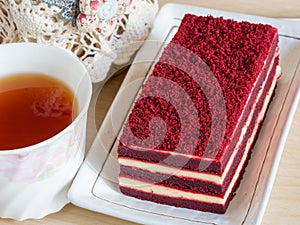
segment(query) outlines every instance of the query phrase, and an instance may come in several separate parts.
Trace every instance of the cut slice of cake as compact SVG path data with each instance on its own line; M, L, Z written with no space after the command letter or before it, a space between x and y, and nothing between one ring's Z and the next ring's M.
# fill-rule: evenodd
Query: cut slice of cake
M240 182L248 160L275 88L277 80L281 74L279 63L278 30L270 25L254 24L247 22L237 22L231 19L215 18L211 16L198 16L187 14L183 19L178 31L165 49L142 88L139 96L134 104L123 128L118 147L118 158L120 166L119 185L122 193L141 199L174 206L218 213L224 213Z

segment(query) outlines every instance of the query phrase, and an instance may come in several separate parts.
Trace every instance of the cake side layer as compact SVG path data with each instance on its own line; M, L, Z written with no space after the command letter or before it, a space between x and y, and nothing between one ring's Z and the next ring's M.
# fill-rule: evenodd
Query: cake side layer
M157 203L162 204L173 206L180 208L184 208L196 210L221 214L224 214L226 211L230 202L234 196L237 189L240 184L247 165L249 158L250 160L251 154L249 154L243 167L239 178L235 184L227 200L224 205L217 204L204 202L200 202L192 200L181 199L169 197L161 195L158 195L141 191L136 190L129 187L120 186L120 191L124 194L141 200L145 200ZM260 123L259 128L261 125Z
M277 80L276 73L276 68L279 64L279 52L278 41L277 37L274 41L273 48L272 46L271 54L264 63L265 65L259 78L255 84L253 90L248 97L245 107L243 112L247 112L251 111L252 106L256 100L255 96L259 93L261 88L270 85L275 76ZM224 148L223 154L218 154L216 157L219 161L221 165L221 174L227 166L229 160L232 159L231 154L234 154L234 149L238 142L239 142L239 138L244 125L248 119L249 114L246 113L242 113L237 123L238 124L234 130L231 137L227 138L227 143ZM274 56L271 55L274 50ZM234 139L237 141L229 141ZM267 80L267 82L264 81Z
M268 102L268 97L272 92L277 79L281 72L276 70L277 67L274 65L273 69L269 78L264 84L259 94L259 98L253 107L250 115L251 119L247 121L247 125L245 126L241 140L235 151L236 153L235 158L230 167L229 171L221 176L212 175L207 173L195 172L185 170L181 170L157 164L146 163L128 158L119 158L119 162L121 167L120 177L126 177L161 185L168 187L175 187L182 190L198 193L209 194L216 196L223 196L230 182L236 171L240 161L244 154L248 153L251 143L249 143L249 139L259 120L260 113Z

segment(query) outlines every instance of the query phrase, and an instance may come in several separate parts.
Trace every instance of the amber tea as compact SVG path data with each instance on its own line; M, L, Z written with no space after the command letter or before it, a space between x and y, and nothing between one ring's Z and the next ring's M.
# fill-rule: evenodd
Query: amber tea
M0 150L11 150L29 146L43 141L57 134L69 125L77 115L78 111L77 103L73 91L64 83L52 77L42 74L16 74L0 78Z

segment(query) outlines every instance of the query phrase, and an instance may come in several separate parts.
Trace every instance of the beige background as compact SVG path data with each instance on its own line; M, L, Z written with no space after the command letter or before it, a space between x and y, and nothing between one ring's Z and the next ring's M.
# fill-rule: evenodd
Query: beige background
M299 171L300 159L300 106L298 106L282 157L269 203L263 219L263 225L293 225L300 224L300 175ZM174 1L168 0L159 0L160 6L170 2L174 2L195 5L204 7L263 16L277 17L300 18L300 0L219 0L189 0L185 1L181 0ZM64 209L57 213L48 216L41 220L29 220L20 222L4 219L0 219L0 225L54 225L100 225L104 224L111 225L116 224L129 225L133 223L83 209L77 207L69 204ZM125 74L123 73L113 78L107 83L99 96L98 102L102 104L98 104L96 112L98 119L97 121L100 125L123 79Z

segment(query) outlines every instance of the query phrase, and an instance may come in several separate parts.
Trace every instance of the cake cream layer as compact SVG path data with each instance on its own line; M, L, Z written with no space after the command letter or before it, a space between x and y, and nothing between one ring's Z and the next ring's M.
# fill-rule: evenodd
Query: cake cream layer
M278 69L264 102L261 110L258 116L252 133L249 139L248 139L246 148L238 166L223 197L213 196L206 194L195 193L172 188L159 185L147 182L144 182L132 179L119 176L119 183L122 192L126 192L126 189L133 190L139 192L148 193L154 195L163 196L166 201L168 198L172 199L181 199L195 201L209 204L226 205L229 198L233 192L236 185L242 174L242 171L244 167L253 143L258 131L259 127L262 122L274 90L275 89L277 77L281 75L281 71ZM168 204L167 202L163 203Z
M268 103L268 99L276 82L277 77L281 74L279 67L274 65L273 69L270 73L274 74L268 78L270 79L264 83L268 83L261 89L260 100L256 102L250 116L253 118L248 120L243 132L243 140L237 147L234 161L230 166L229 172L223 176L219 177L206 173L196 172L185 170L180 170L175 168L134 160L126 158L120 158L121 170L120 176L137 179L141 181L144 180L153 183L171 187L175 186L180 189L198 193L209 193L215 196L224 196L227 188L239 165L239 161L242 157L245 149L250 149L252 144L253 143L249 143L249 139L253 131L259 122L259 114L265 108ZM274 76L275 72L277 76Z
M229 202L228 201L225 205L215 204L210 204L208 203L191 200L176 198L172 198L166 197L162 195L153 195L152 193L137 191L137 190L124 187L120 187L121 191L123 194L137 198L141 200L145 200L154 202L167 205L183 208L191 209L209 212L217 213L221 214L225 213L226 210Z
M227 166L222 175L218 175L202 172L198 172L166 166L161 164L156 164L133 159L124 157L119 157L119 162L121 166L131 167L135 169L139 169L149 171L153 173L167 174L167 176L176 176L182 178L192 179L204 181L213 183L220 186L224 185L224 180L228 179L228 175L230 176L236 168L237 164L233 166L234 160L235 162L237 156L239 157L244 151L243 141L247 134L247 130L251 129L255 126L254 122L251 128L251 120L256 120L255 114L259 104L262 105L262 103L267 104L269 103L266 101L262 101L271 93L267 93L271 86L276 80L280 74L280 72L278 69L274 77L276 65L273 65L273 70L269 71L268 79L264 83L258 95L255 103L252 108L249 118L246 123L246 125L242 130L242 132L233 154L232 155ZM281 68L278 65L277 68ZM271 73L272 71L273 75Z
M145 149L141 150L132 146L130 148L132 153L135 150L137 157L135 157L132 155L126 155L129 151L129 147L122 146L125 149L119 148L119 156L121 160L127 158L131 158L130 162L134 161L144 163L144 166L148 165L153 164L153 162L148 162L143 159L144 151L147 151L147 154L154 157L156 153L157 154L161 155L160 160L168 157L168 161L174 161L174 163L182 158L186 161L195 160L199 161L204 160L202 157L192 156L187 156L183 154L179 153L170 152L166 152L155 149ZM237 150L240 145L244 135L243 132L245 132L245 127L240 129L240 133L235 130L235 136L238 137L233 143L235 148L230 151L232 153L227 161L226 165L223 170L222 173L212 174L206 171L205 170L199 173L196 171L190 170L185 167L172 170L177 171L180 169L191 175L192 178L194 176L191 174L198 174L197 176L201 179L206 179L211 182L218 184L222 184L223 180L225 179L234 160L237 153ZM278 57L279 51L277 47L276 54L272 58L271 64L265 64L266 68L268 66L266 73L266 77L262 77L264 78L263 84L256 84L256 89L261 90L261 86L266 84L266 80L268 80L270 75L271 70L273 66L278 64ZM254 109L253 105L259 100L260 96L254 95L254 87L251 93L255 97L254 102L250 102L248 97L247 105ZM248 121L239 121L238 123L244 126L245 123L250 122L251 118L249 115L251 111L245 107L244 111L249 111L248 117ZM174 167L171 165L164 165L167 171ZM164 168L162 163L159 161L154 161L154 163ZM208 162L212 163L209 159ZM173 156L174 160L171 160ZM180 161L178 164L181 165ZM121 153L124 151L124 154ZM255 82L258 83L258 81Z

